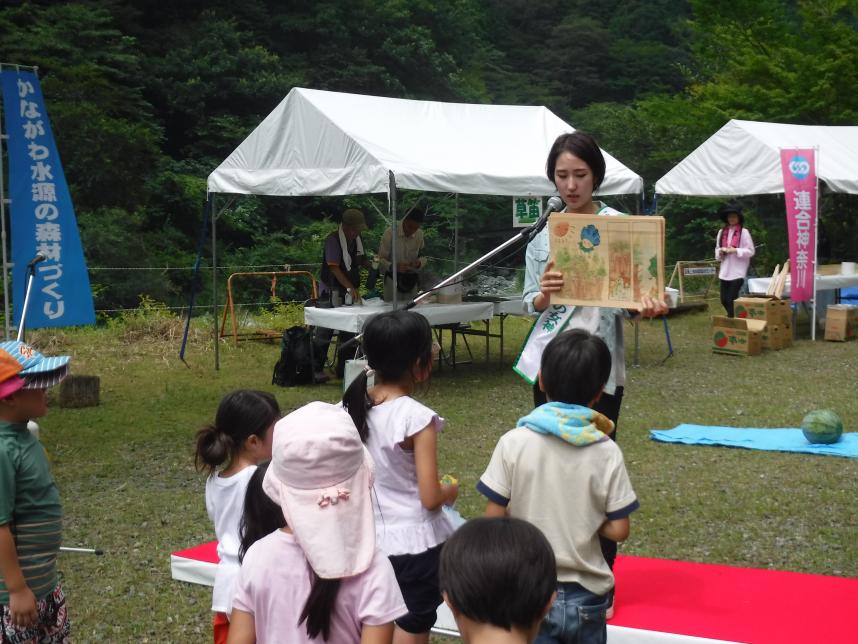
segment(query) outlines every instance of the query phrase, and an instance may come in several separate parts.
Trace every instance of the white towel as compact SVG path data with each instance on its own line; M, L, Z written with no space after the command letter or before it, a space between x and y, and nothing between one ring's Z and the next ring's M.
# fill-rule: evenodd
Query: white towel
M338 227L338 235L342 253L343 261L347 272L351 271L352 263L352 259L350 254L348 251L348 244L343 230L342 223ZM364 253L361 237L359 235L356 239L357 247L356 252L357 255L363 255Z

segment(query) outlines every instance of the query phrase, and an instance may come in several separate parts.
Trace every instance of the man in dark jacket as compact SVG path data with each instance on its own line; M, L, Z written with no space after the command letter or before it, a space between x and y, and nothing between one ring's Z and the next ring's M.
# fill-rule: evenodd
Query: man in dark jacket
M363 212L357 209L351 208L343 212L341 222L336 231L327 236L324 242L318 306L322 308L338 307L347 304L357 304L361 302L359 290L361 267L370 268L364 251L360 233L367 228ZM328 349L333 333L332 329L317 327L314 338L315 374L317 382L327 380L322 370L327 356ZM342 378L346 356L344 352L337 357L336 372L338 377ZM353 334L339 331L339 340L341 344L352 338Z

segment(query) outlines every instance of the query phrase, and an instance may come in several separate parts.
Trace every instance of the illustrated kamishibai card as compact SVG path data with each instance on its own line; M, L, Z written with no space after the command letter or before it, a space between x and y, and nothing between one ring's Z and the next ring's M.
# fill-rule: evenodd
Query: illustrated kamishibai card
M657 216L603 216L568 213L553 213L549 219L550 259L554 261L554 270L564 273L564 287L560 293L552 294L551 303L624 308L639 308L644 295L660 300L664 293L664 218Z

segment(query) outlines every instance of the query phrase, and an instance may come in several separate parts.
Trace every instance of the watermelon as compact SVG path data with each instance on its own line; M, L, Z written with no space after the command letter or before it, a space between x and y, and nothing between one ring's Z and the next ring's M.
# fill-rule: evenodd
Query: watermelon
M805 437L810 443L821 444L829 444L836 443L840 438L843 432L843 426L841 418L834 412L830 410L823 409L813 411L807 414L802 421L801 426L802 431Z

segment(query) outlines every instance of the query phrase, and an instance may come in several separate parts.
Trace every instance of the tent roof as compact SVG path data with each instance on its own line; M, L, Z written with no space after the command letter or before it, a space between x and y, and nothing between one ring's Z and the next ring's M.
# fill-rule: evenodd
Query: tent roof
M780 162L780 148L819 148L817 175L833 192L858 193L858 126L814 126L731 120L659 180L656 184L656 193L707 196L728 196L783 193L783 180Z
M295 88L208 177L209 192L288 196L311 195L338 195L389 192L389 171L394 172L396 187L413 190L521 196L554 194L555 189L545 176L545 160L551 145L559 134L575 130L544 107L480 105L397 99ZM607 172L599 194L640 193L643 187L643 179L606 153Z

